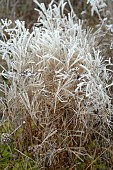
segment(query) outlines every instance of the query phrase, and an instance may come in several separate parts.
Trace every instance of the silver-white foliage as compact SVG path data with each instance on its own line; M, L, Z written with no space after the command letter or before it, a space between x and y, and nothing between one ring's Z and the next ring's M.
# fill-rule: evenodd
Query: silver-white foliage
M40 4L35 0L36 4L40 7L39 14L40 15L37 22L33 28L33 31L30 33L28 29L25 28L25 23L20 21L19 20L15 21L15 26L13 29L9 27L11 23L11 21L6 22L6 21L1 20L1 29L3 40L4 41L0 40L0 53L5 60L8 66L8 69L0 74L11 81L10 87L6 88L7 84L0 84L1 92L4 88L4 91L9 108L14 106L19 100L33 117L37 111L40 111L40 104L43 100L50 105L54 107L54 113L57 108L57 102L66 103L66 101L68 105L68 98L72 98L79 103L83 110L88 113L93 113L94 110L98 110L98 113L103 120L109 124L111 116L113 112L110 95L109 94L109 89L113 84L110 80L112 71L106 67L113 64L109 60L104 62L103 57L100 50L96 48L97 42L96 37L97 37L96 33L92 33L92 29L83 29L82 22L76 18L76 16L72 10L66 17L64 10L66 3L62 0L60 2L57 6L52 0L47 10L43 3ZM97 1L87 1L89 2L97 7L100 3L95 4ZM7 32L10 38L6 37L2 30L4 28L6 33ZM94 7L93 11L98 9ZM29 93L33 94L30 97ZM50 90L53 88L54 85L54 90ZM15 101L17 96L17 102ZM100 1L101 3L104 1ZM30 89L32 89L30 93Z
M90 4L91 6L91 14L93 17L94 13L95 12L96 12L100 18L100 10L106 7L106 0L87 0L87 4Z

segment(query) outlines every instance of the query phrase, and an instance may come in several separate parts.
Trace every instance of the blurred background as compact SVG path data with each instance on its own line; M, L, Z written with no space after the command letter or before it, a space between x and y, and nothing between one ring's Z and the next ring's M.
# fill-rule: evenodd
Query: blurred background
M31 27L35 20L36 22L38 15L38 14L34 9L36 6L34 2L32 1L34 0L0 0L0 20L1 18L3 19L7 18L13 20L13 21L17 19L26 21L26 23L27 27ZM47 0L46 3L50 2Z

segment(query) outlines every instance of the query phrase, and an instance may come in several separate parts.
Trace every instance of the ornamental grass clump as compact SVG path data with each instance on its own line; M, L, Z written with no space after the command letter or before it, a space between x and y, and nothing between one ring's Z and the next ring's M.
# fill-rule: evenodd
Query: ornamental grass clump
M36 0L35 2L38 6L39 17L37 23L36 22L30 32L25 26L25 22L17 20L13 23L7 20L1 20L1 30L2 40L0 40L0 53L2 59L6 61L7 67L5 68L1 66L3 70L0 74L2 79L0 86L1 96L0 101L2 113L1 125L5 124L8 121L10 125L10 133L13 133L13 140L15 140L15 147L21 153L27 150L36 161L39 167L57 166L61 164L66 167L70 167L71 162L74 165L77 159L82 161L83 157L91 157L87 151L84 144L88 141L87 136L93 134L89 131L95 127L99 127L100 129L112 128L112 113L113 115L112 97L110 89L113 85L112 78L112 71L109 67L113 66L110 60L111 59L105 60L98 46L98 40L99 30L96 32L89 28L84 28L83 22L78 19L69 2L70 12L66 9L67 3L62 0L57 5L53 0L49 5L47 10L43 3L39 4ZM20 127L20 133L18 132L19 128Z

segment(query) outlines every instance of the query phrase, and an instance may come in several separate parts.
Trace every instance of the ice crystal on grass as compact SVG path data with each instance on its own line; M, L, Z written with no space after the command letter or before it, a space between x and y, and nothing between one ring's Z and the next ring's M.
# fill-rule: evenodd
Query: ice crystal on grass
M91 14L93 17L94 13L95 12L96 12L100 18L100 11L107 6L106 3L106 1L104 0L87 0L87 3L90 3L91 7Z
M9 37L5 42L1 40L0 43L0 52L4 60L5 58L8 68L9 69L0 75L4 76L10 82L10 86L5 83L1 85L3 92L3 86L6 100L7 98L7 104L9 108L18 109L15 105L20 103L20 106L25 108L29 112L32 117L34 112L35 113L41 109L43 102L50 106L56 111L59 103L67 105L70 98L78 105L78 102L82 102L84 100L89 103L89 108L82 108L89 112L91 106L94 111L98 109L99 113L98 113L108 124L109 117L112 113L111 106L111 100L108 94L108 87L113 86L109 84L110 70L107 70L107 64L104 63L103 58L100 51L96 49L96 35L88 28L87 30L83 28L82 22L77 19L76 15L72 11L65 16L64 9L66 4L62 0L57 7L52 1L47 10L43 3L40 4L36 1L35 1L40 8L39 11L40 16L31 33L25 27L25 23L20 21L19 20L15 21L15 28L9 28L11 22L6 22L2 20L2 25L7 28L3 31L6 31ZM75 111L77 106L73 108ZM108 106L106 109L106 104Z
M25 28L25 23L19 20L15 21L15 26L13 23L12 29L10 24L2 21L1 25L5 26L2 36L6 38L0 41L0 53L7 64L7 69L4 69L0 74L3 80L0 85L0 89L3 94L1 105L5 106L3 112L9 113L4 116L4 120L9 115L13 123L19 119L26 122L25 126L31 128L29 121L31 119L38 129L38 137L32 136L32 130L27 133L31 135L30 142L32 142L36 137L34 145L38 146L40 145L42 149L38 150L38 155L40 152L40 160L43 160L47 155L41 154L45 148L45 154L49 153L47 149L49 142L56 143L53 138L57 136L63 141L61 147L55 150L55 152L51 152L49 159L53 159L56 154L63 153L69 151L69 154L73 154L79 157L79 148L71 148L65 149L67 145L65 140L69 139L69 133L80 124L84 124L85 128L91 123L89 119L93 116L97 123L101 122L103 127L112 126L112 119L113 109L111 101L112 97L110 89L113 85L112 69L110 69L113 65L110 60L105 60L98 46L98 31L96 32L89 28L84 28L83 22L78 19L74 13L70 4L71 12L66 14L65 7L66 3L62 0L58 5L52 1L49 5L47 10L43 3L40 4L35 0L36 4L38 5L39 17L31 32ZM65 139L65 129L70 128L67 132L67 135ZM83 133L79 130L81 137ZM59 147L61 145L60 141ZM83 132L84 126L82 130Z

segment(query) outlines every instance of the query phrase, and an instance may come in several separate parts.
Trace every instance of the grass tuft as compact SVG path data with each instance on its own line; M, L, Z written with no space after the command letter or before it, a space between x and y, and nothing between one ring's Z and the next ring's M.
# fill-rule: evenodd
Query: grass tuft
M96 31L88 27L86 28L83 21L79 20L75 13L69 0L67 4L62 0L58 3L53 2L52 0L47 9L44 3L39 3L35 0L38 7L36 10L39 12L39 17L37 23L35 23L31 31L25 27L25 22L17 20L13 23L9 20L1 20L1 27L0 27L2 39L0 41L0 54L7 65L6 69L2 66L0 89L1 93L0 102L0 108L2 113L1 120L1 127L2 131L1 136L1 145L6 145L10 147L10 150L3 150L2 155L6 154L12 160L17 159L21 160L20 164L21 164L26 160L23 166L16 164L15 167L22 167L22 169L38 169L64 169L106 169L107 166L112 167L112 144L113 112L112 93L111 88L113 87L112 76L112 62L109 58L105 59L102 48L100 44L101 27ZM68 5L68 9L66 11L66 5Z

